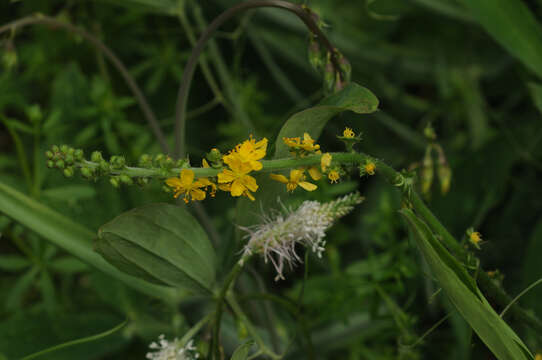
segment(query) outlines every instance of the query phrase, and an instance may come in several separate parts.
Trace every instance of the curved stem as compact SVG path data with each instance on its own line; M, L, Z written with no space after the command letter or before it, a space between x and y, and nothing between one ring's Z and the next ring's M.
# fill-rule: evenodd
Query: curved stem
M241 3L226 10L213 20L202 34L194 48L190 57L184 69L180 87L178 94L176 108L175 142L174 157L183 157L185 153L186 111L189 90L198 60L207 42L219 27L225 22L237 14L249 9L264 7L269 7L280 8L291 12L298 16L305 24L311 32L315 34L331 54L331 59L336 69L340 68L336 54L336 50L321 30L312 15L299 5L280 0L255 0Z
M50 25L56 28L61 28L67 30L80 36L87 40L107 57L119 72L134 95L147 121L158 141L164 154L169 152L169 147L155 115L142 92L122 61L102 42L98 38L81 28L45 15L35 15L22 18L4 25L0 27L0 34L10 30L14 31L18 28L21 28L29 25L42 24Z

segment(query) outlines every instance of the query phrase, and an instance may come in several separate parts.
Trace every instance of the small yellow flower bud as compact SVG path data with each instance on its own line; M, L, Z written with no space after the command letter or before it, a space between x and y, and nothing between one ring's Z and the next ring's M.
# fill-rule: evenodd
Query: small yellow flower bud
M350 139L354 138L355 136L355 134L351 128L346 127L344 131L343 132L343 137Z
M328 177L331 183L337 183L340 177L340 176L339 172L335 170L331 170L328 174Z
M375 162L369 161L364 165L364 169L367 174L371 175L371 176L375 174L376 168Z

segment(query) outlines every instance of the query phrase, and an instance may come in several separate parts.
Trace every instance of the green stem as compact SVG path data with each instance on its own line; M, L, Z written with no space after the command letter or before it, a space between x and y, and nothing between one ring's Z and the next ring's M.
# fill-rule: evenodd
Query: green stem
M209 53L227 98L233 108L231 114L235 117L239 119L243 127L247 130L247 134L256 134L255 128L246 112L243 108L241 101L240 101L237 89L234 87L234 83L228 70L225 62L216 42L213 40L209 40ZM193 10L196 21L200 29L204 30L208 26L200 8L194 1Z
M213 358L217 360L221 359L220 344L220 330L221 320L223 308L223 304L229 289L234 283L241 271L243 267L244 262L248 260L248 257L243 256L241 260L237 262L230 272L225 280L223 285L219 293L217 298L215 316L214 327L214 331L212 340L211 345L211 350L213 353Z
M512 300L502 311L499 316L502 318L506 313L509 309L512 306L526 293L539 284L542 283L542 278L540 278L525 289Z
M281 359L281 356L275 353L269 349L248 318L240 306L237 302L233 294L229 294L227 297L228 302L236 316L243 322L246 327L248 332L253 338L260 349L259 350L264 354L268 356L272 359Z
M184 69L178 94L176 107L175 142L175 146L174 157L183 157L185 152L186 113L188 94L198 60L199 57L208 41L219 27L228 20L239 13L247 10L262 7L271 7L283 9L293 13L299 17L309 29L323 44L331 55L331 59L336 69L341 69L336 49L331 43L320 29L313 16L303 6L280 0L254 0L240 3L226 10L213 20L202 34L194 48L188 61Z

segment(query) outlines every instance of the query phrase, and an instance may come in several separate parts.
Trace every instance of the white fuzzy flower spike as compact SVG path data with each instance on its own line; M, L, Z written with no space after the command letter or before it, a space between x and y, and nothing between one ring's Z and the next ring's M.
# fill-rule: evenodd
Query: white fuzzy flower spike
M275 280L284 279L283 272L285 263L291 268L297 263L302 262L295 249L296 243L309 248L320 257L325 249L325 232L336 220L352 211L355 206L365 200L357 193L353 193L328 203L320 203L316 201L304 201L296 211L286 210L286 214L277 213L273 216L264 219L262 224L241 228L248 233L245 238L249 239L245 247L241 262L246 257L252 254L262 254L265 262L271 261L277 272Z
M146 354L146 358L150 360L194 360L199 358L199 353L197 352L192 340L188 341L184 346L181 346L180 341L176 338L172 341L165 340L165 335L161 334L158 342L152 342L148 347L154 351Z

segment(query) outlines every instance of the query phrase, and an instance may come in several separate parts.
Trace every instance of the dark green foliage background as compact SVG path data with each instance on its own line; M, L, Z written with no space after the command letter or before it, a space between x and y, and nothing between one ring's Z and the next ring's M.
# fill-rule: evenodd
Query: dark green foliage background
M360 1L314 0L306 2L328 26L324 30L352 64L354 81L370 89L380 99L380 111L369 116L346 112L327 123L319 142L327 151L343 150L335 137L347 126L363 133L362 150L400 169L421 161L425 150L424 128L431 122L454 173L449 194L441 195L435 185L427 203L457 239L472 225L487 241L479 252L482 269L502 272L504 288L513 296L542 276L542 105L535 54L510 49L506 39L492 37L475 21L478 10L454 0L394 0ZM397 192L377 177L359 181L356 175L336 185L323 184L311 195L299 191L284 201L297 202L308 197L325 201L358 188L368 200L329 232L324 259L309 258L309 278L304 284L302 332L291 314L279 304L248 296L266 291L295 300L304 283L302 266L289 273L286 281L273 282L273 270L261 262L251 263L256 272L247 271L238 281L242 302L257 325L272 330L271 342L283 350L289 339L295 338L286 358L413 359L478 359L492 356L448 302L439 294L397 212L401 201ZM88 153L101 148L105 156L123 154L133 163L141 154L161 151L123 79L89 43L60 29L37 24L0 37L0 181L23 192L93 230L125 211L150 202L173 202L156 181L143 191L138 186L113 189L105 179L93 184L78 178L64 179L58 171L46 169L43 152L53 144L67 143ZM138 293L63 252L0 213L0 358L16 359L62 342L106 331L127 318L131 323L114 336L42 357L52 359L143 359L149 343L162 333L180 337L210 309L211 303L187 295L179 307L172 307ZM199 165L202 155L214 146L226 150L249 136L249 128L273 141L285 120L292 114L315 104L322 96L322 80L307 61L308 35L301 22L291 14L269 9L250 12L227 24L208 46L205 57L224 100L216 97L202 71L197 71L189 100L188 151L193 164ZM195 1L147 0L41 1L1 1L0 24L39 12L72 22L96 35L122 59L146 95L172 145L175 104L180 78L191 48L187 30L200 34L200 26L239 1L221 0ZM222 277L237 258L241 245L235 202L224 194L203 203L222 238L216 249ZM232 317L225 313L224 342L227 354L246 340ZM506 319L534 352L542 350L541 336L513 319ZM542 317L542 286L522 297L520 303ZM484 25L497 32L510 26L499 18L500 0ZM408 347L450 310L452 317L415 348ZM536 19L542 18L542 1L523 1ZM178 4L183 4L188 25L179 20ZM303 331L313 334L310 346Z

